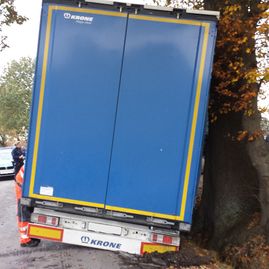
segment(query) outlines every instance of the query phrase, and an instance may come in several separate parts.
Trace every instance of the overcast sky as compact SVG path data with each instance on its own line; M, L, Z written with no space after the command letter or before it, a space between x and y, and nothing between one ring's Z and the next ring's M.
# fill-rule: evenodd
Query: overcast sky
M3 71L3 70L7 63L14 59L17 60L21 57L29 56L35 59L36 55L36 52L38 36L39 25L41 8L41 0L30 0L24 1L20 0L16 0L15 3L17 11L21 14L29 18L23 25L14 25L4 28L3 34L8 36L7 42L10 48L7 48L0 52L0 75Z

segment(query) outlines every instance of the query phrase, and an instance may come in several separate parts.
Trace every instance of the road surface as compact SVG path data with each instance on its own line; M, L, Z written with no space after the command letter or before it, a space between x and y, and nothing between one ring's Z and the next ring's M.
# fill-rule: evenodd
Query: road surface
M159 266L151 264L134 264L135 257L131 255L126 259L127 254L111 252L76 246L44 241L36 248L21 248L19 244L19 236L17 228L16 217L15 190L14 180L8 180L6 181L0 181L0 206L1 204L0 223L1 238L0 245L0 268L7 269L34 269L38 268L51 269L65 269L69 268L80 269L100 269L151 268L160 268ZM128 261L130 258L130 264Z

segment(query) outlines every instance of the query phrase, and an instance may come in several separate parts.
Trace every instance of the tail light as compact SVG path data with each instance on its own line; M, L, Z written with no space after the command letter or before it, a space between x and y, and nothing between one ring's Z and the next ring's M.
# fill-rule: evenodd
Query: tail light
M152 233L151 237L151 241L153 242L169 245L177 245L178 247L179 243L179 237L175 237L167 235L161 234Z
M58 226L59 222L59 218L58 217L42 215L38 214L34 216L32 220L37 223L43 224L51 226Z

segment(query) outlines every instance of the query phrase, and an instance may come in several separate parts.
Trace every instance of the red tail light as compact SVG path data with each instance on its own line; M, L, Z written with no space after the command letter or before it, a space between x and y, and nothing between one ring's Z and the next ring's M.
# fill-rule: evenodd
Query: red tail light
M54 217L52 217L51 224L55 226L56 225L58 225L58 218Z
M157 242L158 238L158 235L156 234L152 234L152 241Z
M173 238L170 236L164 235L163 238L163 243L166 244L172 244Z
M162 244L171 245L179 245L179 237L174 237L166 235L153 233L151 236L151 241L154 242Z
M46 224L47 217L44 215L39 215L37 221L40 223Z
M53 226L58 226L59 222L59 218L57 217L42 215L38 215L36 219L36 222L42 224Z

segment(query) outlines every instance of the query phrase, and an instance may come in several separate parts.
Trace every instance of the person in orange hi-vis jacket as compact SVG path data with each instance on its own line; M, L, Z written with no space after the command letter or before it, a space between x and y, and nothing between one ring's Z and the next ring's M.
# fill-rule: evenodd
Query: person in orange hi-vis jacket
M15 180L16 184L15 187L16 191L17 209L17 216L18 224L20 235L20 243L21 247L36 247L40 243L40 239L29 238L27 234L28 224L32 211L30 207L21 204L22 192L22 187L24 179L24 167L23 165L17 174L16 173Z

